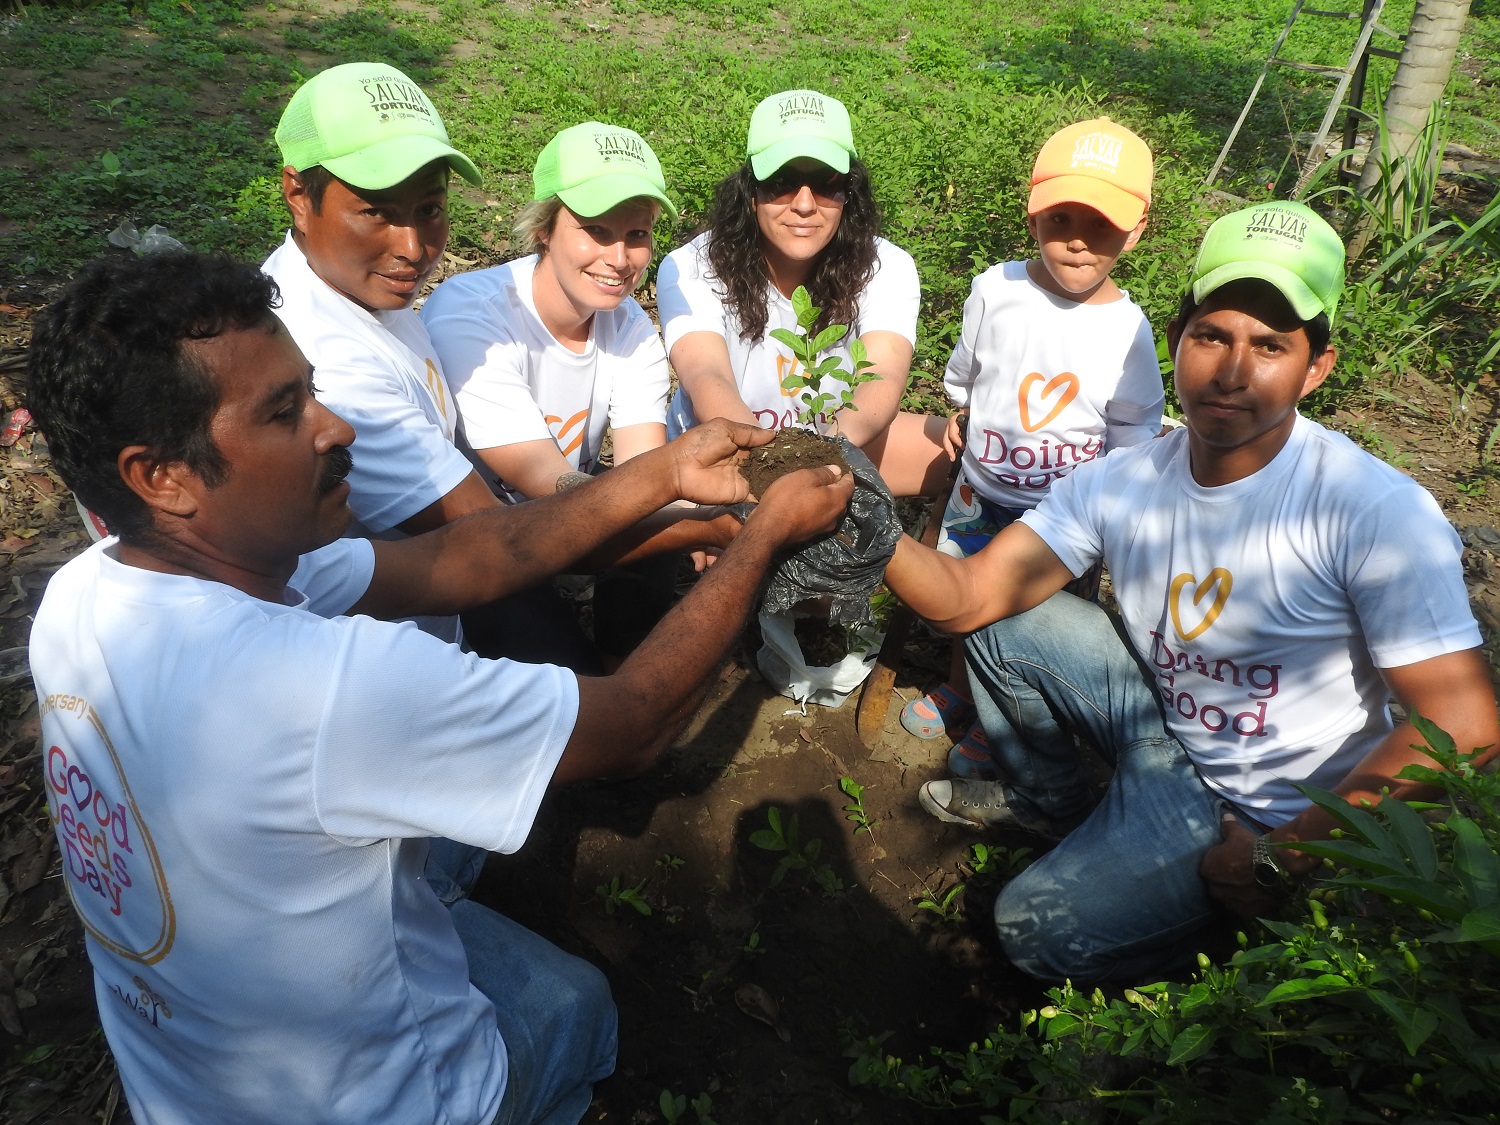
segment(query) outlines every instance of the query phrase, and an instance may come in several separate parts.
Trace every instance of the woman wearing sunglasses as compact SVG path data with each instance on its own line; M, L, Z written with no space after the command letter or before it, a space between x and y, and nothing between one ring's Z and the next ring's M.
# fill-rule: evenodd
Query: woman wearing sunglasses
M919 277L909 254L878 236L879 221L866 169L857 157L847 111L837 99L812 91L794 89L763 100L751 116L746 163L718 185L704 233L663 260L658 279L659 313L670 358L681 384L667 416L672 435L705 419L721 416L774 429L794 426L808 391L785 391L781 382L794 368L790 351L769 336L775 328L798 329L790 297L802 285L823 312L815 331L834 323L851 326L838 351L849 367L847 344L861 337L877 378L854 389L853 407L819 418L819 431L844 435L866 452L897 495L928 494L941 487L948 464L942 449L943 420L898 412L913 354L919 302Z

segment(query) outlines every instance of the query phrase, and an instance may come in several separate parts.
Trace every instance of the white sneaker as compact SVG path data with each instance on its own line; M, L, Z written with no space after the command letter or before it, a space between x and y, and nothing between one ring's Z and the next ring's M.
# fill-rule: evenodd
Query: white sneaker
M939 820L977 830L1004 829L1024 831L1054 841L1059 840L1066 834L1051 820L1022 820L1010 806L1003 782L995 781L954 779L930 781L919 787L919 800L922 807Z

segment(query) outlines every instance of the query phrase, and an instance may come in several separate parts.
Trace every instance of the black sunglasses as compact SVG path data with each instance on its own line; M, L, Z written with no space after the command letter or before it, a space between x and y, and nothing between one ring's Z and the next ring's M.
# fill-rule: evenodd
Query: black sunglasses
M804 186L808 187L819 202L827 204L841 204L846 201L848 193L848 176L831 169L802 169L782 168L768 179L756 183L757 196L764 202L786 203L794 199Z

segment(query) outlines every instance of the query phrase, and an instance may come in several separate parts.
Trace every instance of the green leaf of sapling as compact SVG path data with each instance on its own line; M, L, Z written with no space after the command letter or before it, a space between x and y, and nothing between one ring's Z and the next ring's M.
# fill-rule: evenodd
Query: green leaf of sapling
M831 325L820 332L813 342L813 351L821 352L839 343L848 331L847 325Z
M1462 885L1472 908L1486 908L1500 903L1500 860L1489 844L1482 829L1474 821L1460 815L1453 815L1447 822L1454 836L1454 873Z
M817 319L822 310L812 304L812 299L805 287L799 285L794 291L791 298L793 310L799 324L804 330L810 329Z

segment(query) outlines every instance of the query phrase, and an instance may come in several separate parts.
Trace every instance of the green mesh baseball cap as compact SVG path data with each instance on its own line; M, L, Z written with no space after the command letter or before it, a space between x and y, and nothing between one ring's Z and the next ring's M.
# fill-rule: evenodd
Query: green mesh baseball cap
M446 129L433 103L406 75L390 65L379 63L348 63L320 72L297 89L281 118L275 136L285 164L300 172L317 164L353 187L377 191L398 184L432 161L445 158L454 171L474 185L482 181L478 169L468 157L451 146Z
M632 130L591 120L565 129L552 137L537 158L533 171L534 201L558 197L573 213L586 217L600 216L626 200L644 197L658 201L670 217L677 218L678 210L666 194L666 185L659 160L645 140Z
M1192 271L1191 289L1194 302L1201 303L1213 292L1232 281L1252 278L1267 281L1283 294L1302 321L1312 320L1321 312L1333 318L1341 296L1345 274L1344 244L1331 226L1312 209L1298 202L1275 201L1249 207L1219 218L1206 233Z
M766 180L789 161L798 158L815 159L841 173L848 173L851 156L857 156L849 116L845 106L835 98L810 90L792 90L772 95L758 104L752 115L748 134L747 153L756 180Z

